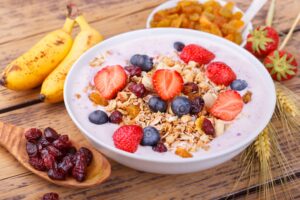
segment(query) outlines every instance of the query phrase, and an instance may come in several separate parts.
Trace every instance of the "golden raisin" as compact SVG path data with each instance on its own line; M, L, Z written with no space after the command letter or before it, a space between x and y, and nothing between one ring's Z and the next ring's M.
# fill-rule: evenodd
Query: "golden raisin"
M127 112L131 119L133 119L138 115L140 111L140 107L137 105L130 105L125 108L125 109Z
M243 95L243 97L242 98L244 103L246 104L250 102L252 98L252 92L248 91Z
M94 103L97 105L106 106L108 105L108 101L97 92L93 92L89 95L89 99Z
M178 148L176 149L175 154L182 157L183 158L190 158L194 156L185 149L180 147L176 147Z

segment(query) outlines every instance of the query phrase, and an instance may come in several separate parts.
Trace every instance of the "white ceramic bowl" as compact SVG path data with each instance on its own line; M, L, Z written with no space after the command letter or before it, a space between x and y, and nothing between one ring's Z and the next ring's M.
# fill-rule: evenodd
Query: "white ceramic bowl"
M239 46L222 38L202 32L184 29L179 29L166 28L162 29L149 29L133 31L115 36L100 43L88 51L78 59L67 76L64 93L65 104L68 112L73 121L87 139L102 153L116 161L129 167L147 172L173 174L186 173L203 170L217 165L229 160L245 149L258 135L268 123L273 113L275 105L275 90L273 82L265 68L255 57ZM156 152L152 151L150 147L142 147L141 145L136 153L129 153L118 149L113 146L112 135L114 131L118 126L113 124L95 125L88 122L88 114L96 109L89 100L86 93L82 92L94 75L101 68L95 68L89 67L89 62L102 53L116 45L124 44L124 51L115 54L123 53L131 55L138 46L135 42L140 39L139 47L143 53L147 53L147 46L158 47L163 47L169 38L181 40L185 42L193 42L201 45L213 51L217 55L225 53L231 56L224 58L223 61L230 65L237 74L238 78L247 80L249 85L248 89L253 92L252 101L245 106L240 116L223 135L213 140L208 151L198 150L193 157L184 159L170 152L160 154ZM154 37L156 42L147 43L146 40ZM79 99L74 96L80 92L81 98ZM173 51L171 43L168 47ZM98 109L102 109L99 105Z
M153 18L154 14L161 10L167 9L168 8L175 7L180 0L169 0L164 3L163 3L155 8L150 14L147 19L146 26L146 28L151 28L151 26L150 24ZM246 44L247 36L249 33L253 28L251 21L244 29L242 35L243 41L241 45L242 46L244 46ZM239 11L243 13L244 15L244 13L242 10L235 6L233 10L234 12L238 12ZM215 0L218 2L222 5L225 5L226 3L226 1L220 0ZM204 3L208 1L209 0L197 0L201 3Z

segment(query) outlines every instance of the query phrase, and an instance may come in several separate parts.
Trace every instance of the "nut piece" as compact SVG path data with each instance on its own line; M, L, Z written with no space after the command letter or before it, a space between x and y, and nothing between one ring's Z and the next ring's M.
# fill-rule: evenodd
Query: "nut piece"
M175 154L182 157L183 158L190 158L194 156L186 150L180 147L178 147L175 152Z

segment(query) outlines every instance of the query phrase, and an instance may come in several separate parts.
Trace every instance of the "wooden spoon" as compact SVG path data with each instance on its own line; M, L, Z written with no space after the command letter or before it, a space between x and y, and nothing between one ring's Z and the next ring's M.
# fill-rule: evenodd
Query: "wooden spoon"
M33 168L28 162L29 159L26 150L26 140L24 136L24 133L26 129L8 124L0 122L0 145L6 148L23 166L35 174L48 181L58 185L74 188L85 188L94 186L99 184L106 180L109 176L111 172L111 168L109 163L106 158L101 155L100 153L94 150L89 144L83 145L91 150L93 154L93 160L91 164L88 168L87 176L85 181L81 182L77 182L74 178L68 176L66 180L53 180L48 177L47 172L39 171ZM77 145L75 141L70 138L74 147L78 148L82 146Z

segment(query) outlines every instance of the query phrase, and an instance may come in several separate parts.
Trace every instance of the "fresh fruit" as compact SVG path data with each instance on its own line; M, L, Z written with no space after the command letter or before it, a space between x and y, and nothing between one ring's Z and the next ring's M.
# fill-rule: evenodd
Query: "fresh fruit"
M130 83L130 85L128 87L129 91L130 91L135 94L138 98L141 98L145 96L147 92L147 91L145 87L142 83Z
M35 45L28 51L10 63L5 69L0 80L0 84L12 90L29 90L41 85L44 80L55 68L64 58L68 53L72 45L73 41L72 42L71 32L73 28L74 21L69 18L67 18L64 25L62 29L57 30L50 33L43 38Z
M185 44L181 42L175 42L173 45L173 47L177 50L175 51L181 52L185 46Z
M140 67L134 66L127 66L123 68L128 72L130 77L136 76L139 77L141 76L142 70Z
M225 121L230 121L234 119L241 111L243 107L243 101L241 96L240 95L240 94L233 90L227 90L227 91L220 93L210 110L210 113L214 116Z
M232 69L226 64L222 62L211 62L207 67L206 71L206 75L211 81L217 85L223 85L228 86L236 79L236 75Z
M147 72L151 70L152 70L153 66L153 58L149 57L150 56L137 54L131 57L130 62L132 65L140 67L143 70L141 71L145 71Z
M88 118L91 123L99 125L104 124L108 122L108 116L105 112L100 110L96 110L89 114Z
M111 123L115 123L118 124L122 122L123 114L120 112L116 110L117 111L112 112L110 116L109 115L109 120Z
M113 135L113 138L114 144L116 147L117 148L128 152L133 153L137 150L138 146L140 143L143 136L143 130L140 126L136 125L124 125L126 126L122 126L115 131Z
M152 78L152 80L153 86L158 95L164 100L168 100L172 99L176 96L182 91L183 87L183 79L179 73L177 71L165 69L158 69L160 70L156 70Z
M167 147L163 144L165 143L159 142L158 141L157 145L153 146L152 149L152 150L160 153L167 152Z
M230 85L230 88L233 90L241 91L245 89L246 87L247 89L248 84L245 80L238 79L234 80Z
M25 138L29 141L37 141L42 135L42 131L38 129L34 128L30 128L32 129L28 129L25 133Z
M59 200L59 195L56 193L50 192L52 193L47 193L43 195L42 200Z
M197 93L199 90L199 88L197 84L192 82L188 82L184 84L182 92L183 94L188 95Z
M281 51L276 50L272 52L265 58L264 63L265 66L274 80L279 81L283 81L288 80L295 76L298 70L298 64L294 56L288 52L280 50Z
M148 126L143 129L143 136L141 141L141 145L146 146L154 146L159 142L160 138L160 134L158 130L154 127L152 126Z
M195 115L202 111L204 107L205 103L202 97L198 96L190 100L191 103L190 114Z
M247 40L246 49L254 55L259 58L265 57L266 56L270 53L278 48L279 42L279 36L277 32L272 27L264 26L259 26L251 32L250 33L247 37Z
M177 97L173 100L171 104L171 108L174 114L175 114L180 117L189 113L191 109L191 103L189 99L185 97L181 96Z
M82 15L78 16L75 20L79 25L81 30L76 37L73 45L70 51L66 57L45 80L42 85L40 99L46 102L51 103L55 103L63 101L63 95L64 85L66 77L74 62L87 50L96 44L103 40L103 36L96 30L90 26Z
M121 90L126 86L127 76L123 68L119 65L114 65L116 66L108 66L103 68L95 75L94 80L95 86L101 95L102 96L106 99L111 99L115 97L117 93Z
M166 112L167 108L167 103L159 97L155 96L154 96L150 98L148 102L149 108L154 112Z
M186 46L185 46L180 54L180 59L187 63L190 61L193 61L199 63L200 65L205 64L207 64L212 61L215 57L215 55L211 52L204 48L195 44L190 44Z
M202 123L202 130L206 133L204 134L214 136L215 134L215 130L213 126L211 121L209 119L205 118L204 119Z

